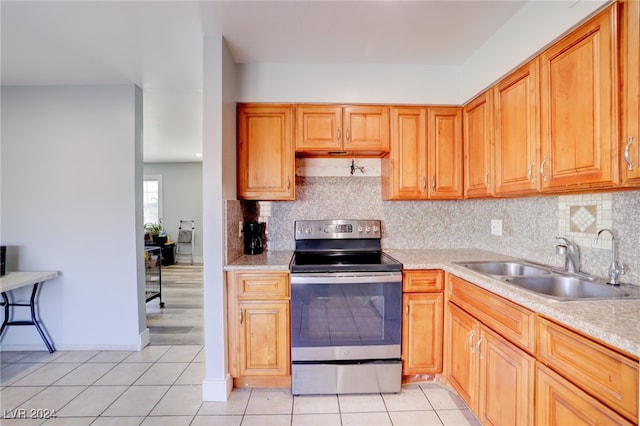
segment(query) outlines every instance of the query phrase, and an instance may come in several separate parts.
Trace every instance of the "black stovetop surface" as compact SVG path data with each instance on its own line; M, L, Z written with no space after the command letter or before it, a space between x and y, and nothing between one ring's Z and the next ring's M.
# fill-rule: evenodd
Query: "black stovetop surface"
M398 261L385 253L380 251L368 251L364 252L350 251L346 252L342 251L335 251L333 252L323 251L321 252L295 252L290 263L290 272L374 272L397 271L402 270L402 264Z

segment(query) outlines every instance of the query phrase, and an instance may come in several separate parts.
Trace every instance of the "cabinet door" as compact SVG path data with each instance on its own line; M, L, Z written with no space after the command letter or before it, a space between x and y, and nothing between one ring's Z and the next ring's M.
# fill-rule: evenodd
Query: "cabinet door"
M586 393L548 368L538 362L536 376L536 422L541 425L560 426L570 425L575 426L610 425L632 425L632 424L597 400Z
M447 322L448 326L447 369L448 380L460 396L474 413L478 413L478 373L479 369L478 358L475 354L475 345L479 338L479 323L471 316L452 303L448 303L447 314Z
M482 326L481 335L476 348L480 362L479 410L478 415L481 422L486 425L534 425L534 408L532 402L534 401L535 359L487 328Z
M535 59L511 74L496 85L493 90L495 103L495 147L496 169L496 194L500 196L534 193L538 191L538 171L539 129L538 74L539 60Z
M342 108L339 106L327 105L296 105L296 139L295 144L296 152L329 151L342 151Z
M365 152L369 151L374 152L388 152L390 148L389 115L389 106L348 106L343 108L343 122L344 124L343 147L345 151L354 152Z
M541 165L542 189L549 191L560 191L579 188L614 186L618 182L617 147L617 111L618 75L616 71L617 40L616 33L616 9L614 5L542 53L540 57L541 61L542 161Z
M424 374L434 374L442 372L443 318L443 309L444 297L442 293L411 293L403 295L404 315L402 337L402 351L403 375Z
M242 301L238 303L240 336L239 341L239 376L285 376L290 374L289 312L288 301Z
M285 105L278 106L274 105L263 106L243 104L238 106L238 198L254 200L295 200L295 161L292 140L292 107Z
M465 187L464 194L466 198L475 198L492 196L493 190L493 184L494 176L492 164L492 140L493 118L492 91L486 91L467 104L463 109L464 135L464 183Z
M382 161L382 198L386 200L397 200L426 199L427 195L426 186L427 150L426 137L426 109L418 107L393 107L391 112L392 118L392 135L391 152Z
M440 108L428 108L428 174L428 199L455 199L462 198L463 188L462 180L463 170L462 109L457 107L444 107Z
M622 104L621 116L622 120L621 149L621 163L620 167L622 180L622 184L626 186L640 186L640 2L632 0L619 1L621 17L621 52Z

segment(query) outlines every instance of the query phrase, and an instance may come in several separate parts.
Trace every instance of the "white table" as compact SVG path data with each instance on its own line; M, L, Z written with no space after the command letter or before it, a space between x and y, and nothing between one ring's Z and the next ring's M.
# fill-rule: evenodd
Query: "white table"
M38 296L38 290L41 284L58 276L58 272L45 271L47 272L10 272L6 275L0 277L0 290L3 301L4 308L4 319L0 329L0 338L4 331L8 326L19 325L31 325L35 326L50 353L55 351L53 345L47 338L36 317L36 311L35 306ZM7 293L13 290L27 286L33 286L30 301L29 303L19 303L11 302ZM11 309L15 307L30 307L31 320L14 321L10 320Z

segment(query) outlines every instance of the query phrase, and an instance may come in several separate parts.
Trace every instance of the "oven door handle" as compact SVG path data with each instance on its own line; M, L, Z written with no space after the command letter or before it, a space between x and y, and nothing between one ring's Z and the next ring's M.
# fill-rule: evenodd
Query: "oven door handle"
M347 284L370 283L402 283L402 273L367 273L365 274L292 274L290 281L291 285L308 284Z

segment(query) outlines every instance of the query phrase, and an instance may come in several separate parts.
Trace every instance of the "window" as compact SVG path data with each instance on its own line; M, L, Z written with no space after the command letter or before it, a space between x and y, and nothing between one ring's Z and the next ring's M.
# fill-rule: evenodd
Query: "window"
M161 222L162 218L162 175L145 175L143 185L143 206L144 224L152 223L153 224L157 224Z

